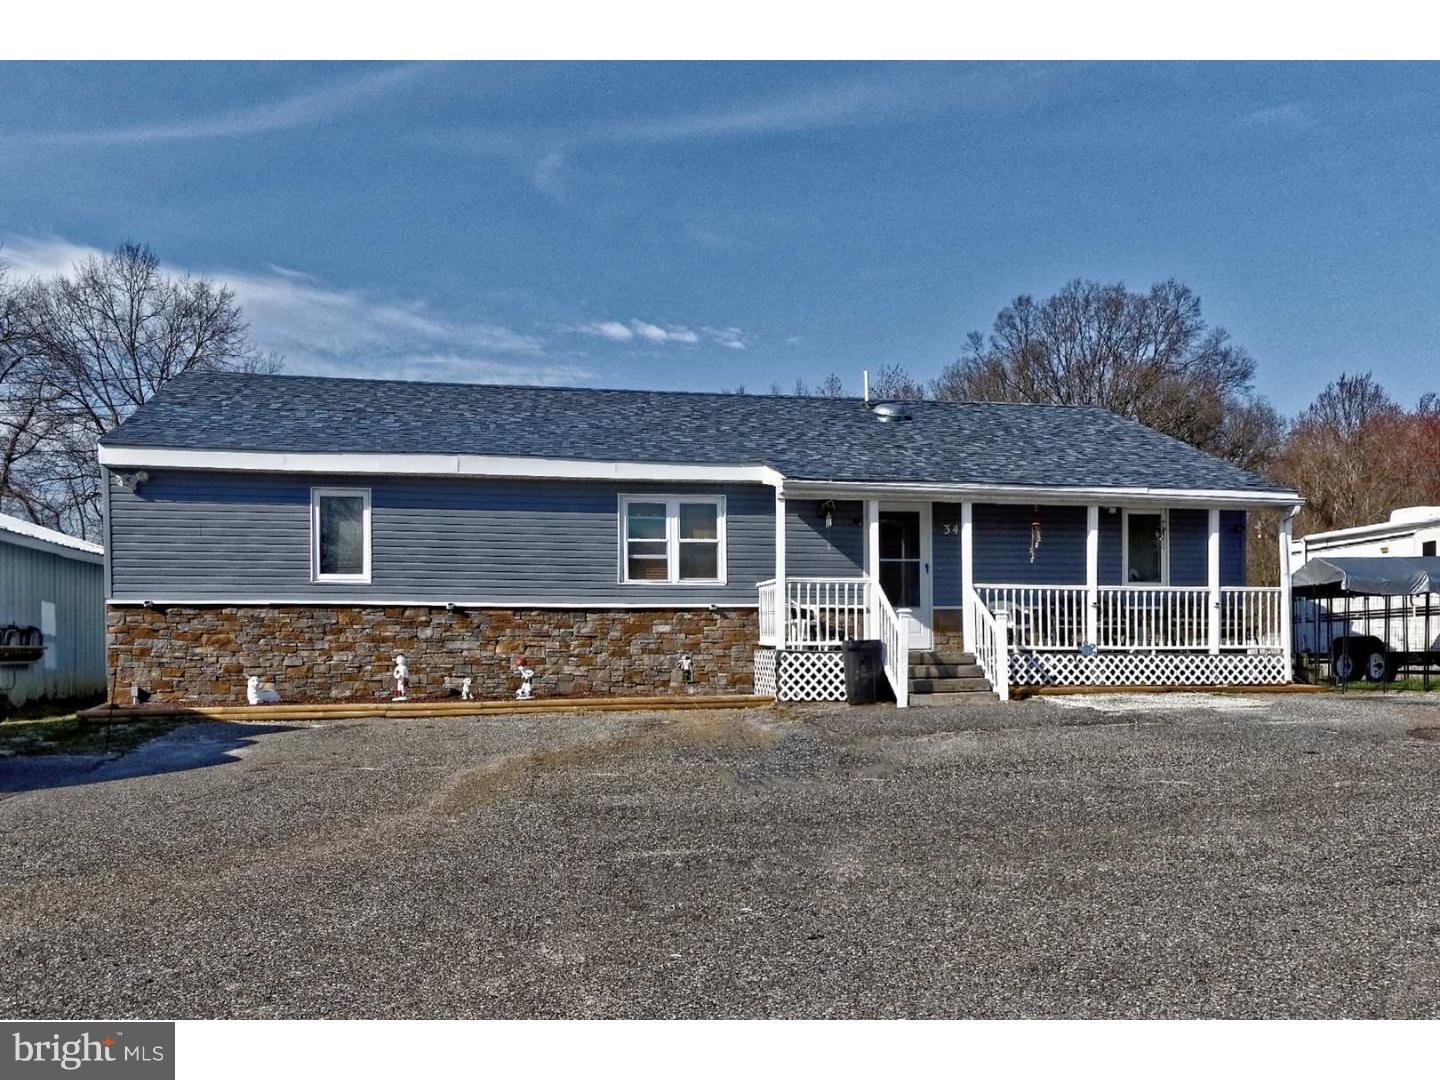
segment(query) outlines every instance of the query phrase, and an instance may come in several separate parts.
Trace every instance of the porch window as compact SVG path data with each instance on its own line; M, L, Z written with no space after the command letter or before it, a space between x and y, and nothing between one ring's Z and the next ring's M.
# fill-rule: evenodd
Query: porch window
M1155 512L1127 511L1125 515L1125 579L1127 584L1166 584L1168 580L1168 515L1165 511Z
M725 500L722 496L708 497L621 496L621 528L622 532L621 579L623 583L723 583L725 579Z
M319 582L369 582L371 578L371 493L369 488L312 488L311 498L312 580Z

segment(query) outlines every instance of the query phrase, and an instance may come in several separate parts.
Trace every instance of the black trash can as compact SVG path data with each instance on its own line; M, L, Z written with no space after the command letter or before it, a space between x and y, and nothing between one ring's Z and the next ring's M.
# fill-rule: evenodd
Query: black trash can
M847 702L852 705L874 704L878 699L883 672L883 642L873 639L849 639L843 645Z

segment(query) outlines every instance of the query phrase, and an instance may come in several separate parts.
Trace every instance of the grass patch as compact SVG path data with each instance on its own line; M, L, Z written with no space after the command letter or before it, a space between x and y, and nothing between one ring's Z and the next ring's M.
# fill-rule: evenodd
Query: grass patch
M1346 689L1354 691L1387 691L1392 690L1423 691L1427 689L1421 676L1411 676L1403 678L1398 678L1386 683L1379 683L1357 680L1345 685ZM1440 692L1440 670L1430 676L1428 690L1431 692Z
M0 758L24 755L67 753L78 754L128 751L151 738L164 734L185 721L163 718L140 718L114 723L83 719L77 716L78 711L98 703L94 697L81 700L58 702L33 702L6 714L0 725Z

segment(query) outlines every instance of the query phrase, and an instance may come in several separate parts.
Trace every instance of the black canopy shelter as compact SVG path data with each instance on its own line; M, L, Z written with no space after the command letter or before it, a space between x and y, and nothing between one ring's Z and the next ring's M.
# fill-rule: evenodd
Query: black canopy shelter
M1421 596L1440 592L1440 557L1383 557L1313 557L1292 575L1292 590L1297 594L1315 597L1358 596Z
M1313 621L1315 633L1307 652L1317 652L1341 686L1358 677L1385 683L1407 668L1421 667L1423 688L1429 689L1431 663L1437 652L1431 617L1440 613L1434 597L1440 593L1440 557L1361 556L1316 556L1292 573L1292 591L1298 602L1294 612L1299 637L1302 616Z

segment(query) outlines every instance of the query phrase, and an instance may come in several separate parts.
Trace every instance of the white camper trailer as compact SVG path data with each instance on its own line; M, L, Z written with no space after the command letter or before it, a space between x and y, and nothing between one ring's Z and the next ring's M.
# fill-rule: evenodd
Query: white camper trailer
M1295 650L1304 660L1326 666L1339 683L1361 678L1383 683L1405 670L1421 669L1427 686L1432 665L1440 666L1440 527L1440 506L1417 506L1395 510L1386 522L1308 535L1291 542Z
M1415 506L1396 509L1385 522L1310 534L1290 541L1291 569L1298 569L1313 556L1370 557L1400 556L1405 557L1435 556L1440 553L1440 506Z

